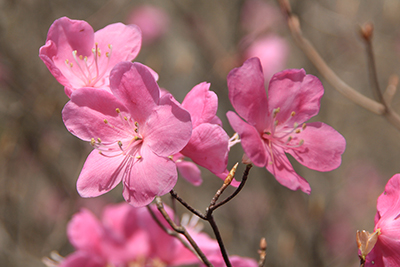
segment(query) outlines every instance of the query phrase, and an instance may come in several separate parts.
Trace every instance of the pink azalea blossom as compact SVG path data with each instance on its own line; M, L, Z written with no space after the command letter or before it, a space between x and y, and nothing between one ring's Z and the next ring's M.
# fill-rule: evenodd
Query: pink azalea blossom
M189 113L178 105L171 95L167 94L160 98L160 90L152 75L145 66L138 63L122 62L115 66L110 75L110 87L113 95L105 91L91 88L82 88L71 95L71 101L67 103L63 111L63 117L65 125L70 132L83 140L89 141L94 149L88 157L78 178L77 187L79 194L83 197L93 197L106 193L122 181L124 198L131 204L135 206L143 206L149 204L155 196L167 194L176 183L177 177L176 166L171 157L183 149L190 139L192 126Z
M282 70L285 67L289 51L288 43L282 38L278 36L272 35L267 36L263 37L256 40L245 50L244 54L244 58L247 59L257 57L260 59L264 75L264 78L266 82L270 80L273 75L277 72Z
M376 243L371 252L369 252L365 259L365 267L391 267L400 266L400 219L399 221L400 213L400 197L399 193L400 189L400 174L395 174L388 182L383 193L379 197L377 201L377 213L375 217L375 226L374 231L378 236Z
M74 215L72 220L68 224L67 232L69 240L77 251L68 256L61 262L60 267L96 267L117 266L123 267L142 262L150 254L150 248L149 237L147 231L139 225L139 210L125 203L117 205L109 205L104 209L101 223L88 209L83 209L78 213Z
M320 171L329 171L338 167L341 162L341 155L345 149L345 139L331 127L321 122L303 123L318 113L320 106L320 100L324 91L321 83L315 76L307 75L303 69L299 70L293 69L283 71L274 75L269 84L267 96L264 86L264 78L259 58L253 58L246 61L242 66L231 71L228 76L229 98L236 111L245 121L231 111L226 114L232 127L240 136L243 149L250 160L258 167L264 167L275 176L278 182L292 190L300 189L309 194L311 190L307 181L296 173L284 153L289 153L299 162L308 168Z
M235 256L229 256L229 260L231 263L233 267L257 267L258 265L257 261L253 260L255 259L241 257L237 256L233 255ZM213 256L209 257L210 262L212 263L214 267L225 267L226 265L222 256L223 255L214 254Z
M184 156L192 159L194 163L206 168L215 174L223 173L226 169L227 165L229 148L228 150L229 137L221 126L222 124L220 120L216 115L218 107L218 98L216 94L209 90L210 84L204 82L195 86L186 96L182 103L182 107L190 113L193 127L192 135L190 140L180 153L173 158L176 159L178 168L182 175L189 181L195 185L201 184L200 170L192 163L183 161Z
M129 16L128 23L137 25L141 30L143 39L143 43L150 44L165 35L169 28L170 19L167 13L162 9L158 7L151 5L143 5L134 9Z
M69 98L74 90L84 87L90 87L101 88L109 90L109 81L108 77L112 68L118 63L122 61L130 61L134 59L139 52L141 45L141 33L139 28L134 25L125 25L121 23L111 24L96 32L93 29L87 22L79 20L72 20L66 17L62 17L54 22L50 28L47 37L46 44L40 48L39 55L55 78L65 87L65 92Z

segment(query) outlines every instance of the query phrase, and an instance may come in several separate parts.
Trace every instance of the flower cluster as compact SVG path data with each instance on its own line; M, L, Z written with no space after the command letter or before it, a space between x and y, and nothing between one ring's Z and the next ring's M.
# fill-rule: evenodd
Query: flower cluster
M104 208L101 221L96 218L89 210L83 209L74 215L67 228L68 239L77 250L59 262L59 267L104 267L108 266L119 267L135 266L140 267L148 266L153 267L201 264L200 260L176 238L167 234L154 220L147 208L135 208L125 203L109 205ZM182 222L198 245L215 266L224 266L217 242L204 233L200 232L201 225L192 219ZM235 266L257 267L257 261L232 255L232 261ZM169 228L169 226L163 217L158 212L157 219L164 227ZM170 217L175 217L173 212L170 208L165 207ZM150 206L151 210L156 213L156 206Z
M194 185L199 185L202 181L198 164L222 179L227 177L228 152L231 146L240 142L247 157L255 166L267 168L281 184L293 190L300 189L308 194L312 190L306 180L294 171L285 153L289 154L306 167L319 171L329 171L339 167L345 147L345 139L330 126L320 122L304 123L318 113L324 89L318 78L306 74L304 70L290 69L274 74L269 83L267 97L263 72L259 58L248 59L242 66L231 71L227 79L230 100L237 114L231 111L226 114L236 134L230 139L217 116L218 98L206 82L195 85L180 104L169 92L160 89L157 82L158 74L149 67L133 61L139 52L142 39L140 30L136 25L113 24L95 32L88 23L63 17L55 21L50 28L45 45L40 48L39 56L54 76L64 87L65 93L70 99L62 111L63 121L69 132L88 143L94 148L87 158L77 180L77 190L82 197L95 197L105 193L122 183L124 199L131 205L123 204L105 208L101 222L90 212L84 209L74 216L68 227L68 237L77 251L62 261L61 267L80 266L102 267L107 266L121 267L128 266L174 266L186 264L200 264L198 258L180 242L163 231L144 207L152 202L154 198L170 192L176 184L179 170L182 176ZM214 266L224 266L229 259L215 241L189 228L196 242ZM252 267L258 265L254 260L230 257L234 266ZM233 180L231 185L238 186L238 182Z

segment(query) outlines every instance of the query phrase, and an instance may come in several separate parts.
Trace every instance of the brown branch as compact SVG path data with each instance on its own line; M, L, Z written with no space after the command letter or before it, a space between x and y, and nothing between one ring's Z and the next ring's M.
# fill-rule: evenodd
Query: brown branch
M181 234L184 235L197 254L206 266L210 267L214 267L213 266L198 246L191 236L187 231L185 227L176 225L174 221L170 218L167 212L165 211L163 203L161 200L161 198L157 196L155 199L156 203L158 209L169 224L176 232Z

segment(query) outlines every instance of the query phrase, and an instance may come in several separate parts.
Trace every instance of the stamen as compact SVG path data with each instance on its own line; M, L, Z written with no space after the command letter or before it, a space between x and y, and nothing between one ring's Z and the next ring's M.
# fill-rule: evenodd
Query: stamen
M292 117L294 117L296 113L294 112L296 111L292 111L291 114Z
M276 116L280 111L280 107L279 107L273 110L273 118L276 118Z
M90 143L93 147L95 144L95 139L93 138L92 137Z
M108 124L108 122L105 118L104 121L104 123Z
M274 122L274 126L277 126L279 122L280 121L276 120Z
M295 132L296 134L297 132L297 134L301 132L301 130L300 129L296 129Z
M304 123L302 124L302 128L304 131L307 125L306 124L306 123Z
M173 160L173 156L171 155L167 157L171 160Z
M138 155L140 156L136 156L137 159L142 159L142 156Z
M101 139L99 138L97 138L98 143L101 143Z
M296 122L295 122L293 127L296 128L298 127L298 123Z
M118 146L120 147L121 151L124 151L122 147L122 145L123 145L121 141L118 141Z
M118 108L116 108L116 112L119 114L120 113L120 109Z

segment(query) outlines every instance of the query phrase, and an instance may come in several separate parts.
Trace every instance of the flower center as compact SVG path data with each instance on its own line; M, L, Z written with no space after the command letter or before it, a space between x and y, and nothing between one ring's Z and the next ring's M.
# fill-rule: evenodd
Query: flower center
M99 138L96 139L94 138L91 139L91 144L95 149L99 150L100 154L106 157L114 157L123 155L136 158L141 160L142 156L139 153L140 144L142 144L143 138L140 134L139 128L139 124L130 117L123 116L119 108L117 108L116 111L121 121L121 122L116 125L112 125L108 120L104 119L104 123L115 130L119 133L122 133L128 137L122 140L118 140L114 142L105 143Z
M77 50L72 51L74 62L71 62L66 58L65 63L72 73L82 81L85 86L89 87L93 87L102 79L108 68L108 64L109 64L112 53L112 45L108 44L109 51L108 51L103 55L101 50L98 45L98 43L95 43L95 47L92 50L93 57L88 58L87 56L79 55L77 54ZM104 55L107 58L105 62L103 62Z
M265 143L265 144L269 149L272 163L274 161L273 152L273 146L278 146L283 148L284 150L289 149L297 149L304 144L304 139L298 138L300 137L296 136L306 129L306 124L304 123L300 126L296 121L291 128L285 123L296 115L295 111L292 111L290 115L285 121L281 122L276 119L277 115L280 111L280 107L273 110L273 119L270 124L268 128L264 130L261 136Z

